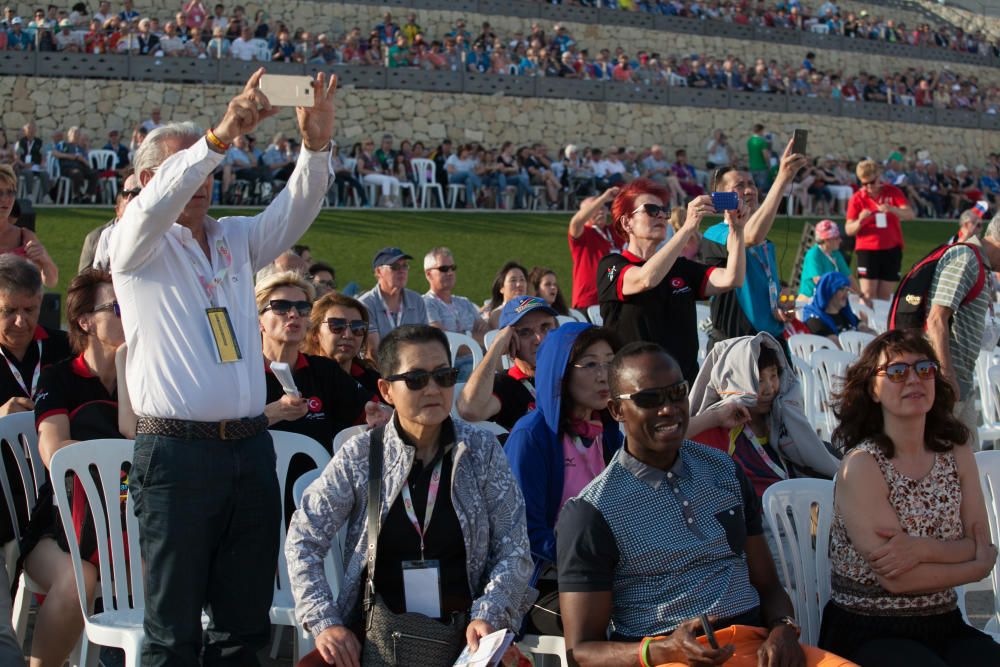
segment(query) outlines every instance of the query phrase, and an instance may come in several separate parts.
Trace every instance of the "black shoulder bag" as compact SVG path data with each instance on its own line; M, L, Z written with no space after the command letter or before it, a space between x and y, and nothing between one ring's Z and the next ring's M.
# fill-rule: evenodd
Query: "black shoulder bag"
M448 625L419 613L394 614L374 591L374 576L380 520L380 504L383 468L383 442L384 426L372 430L370 442L367 519L367 570L363 607L366 632L362 656L362 667L400 667L404 666L439 667L451 667L466 644L465 633L466 619L457 614Z

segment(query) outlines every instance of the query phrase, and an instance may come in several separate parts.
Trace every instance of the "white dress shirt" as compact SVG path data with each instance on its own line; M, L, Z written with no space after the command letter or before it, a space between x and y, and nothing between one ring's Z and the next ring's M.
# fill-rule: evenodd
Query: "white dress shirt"
M126 374L130 398L136 415L203 421L217 421L262 415L266 393L253 275L299 240L317 215L329 186L328 153L302 150L286 187L263 212L253 217L233 216L216 221L206 216L205 230L212 257L210 262L189 229L175 222L190 198L220 164L223 156L209 149L204 139L166 159L138 196L130 202L110 239L113 279L128 347ZM205 310L211 307L227 308L242 358L235 362L221 364ZM222 277L210 292L201 283ZM227 271L225 253L226 248L232 260Z

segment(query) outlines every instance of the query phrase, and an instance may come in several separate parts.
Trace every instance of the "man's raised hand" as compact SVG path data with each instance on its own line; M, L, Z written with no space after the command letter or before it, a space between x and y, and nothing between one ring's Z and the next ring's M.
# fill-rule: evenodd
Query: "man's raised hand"
M303 140L303 146L307 149L313 151L325 150L332 140L335 123L335 106L334 101L337 85L337 76L332 74L328 75L323 72L318 72L317 79L313 82L314 94L314 103L312 107L296 107L296 113Z
M235 137L252 132L262 120L277 115L279 108L271 106L266 96L258 87L260 79L264 73L264 68L260 68L250 76L241 93L231 100L221 121L213 128L213 132L220 141L226 144L231 144Z

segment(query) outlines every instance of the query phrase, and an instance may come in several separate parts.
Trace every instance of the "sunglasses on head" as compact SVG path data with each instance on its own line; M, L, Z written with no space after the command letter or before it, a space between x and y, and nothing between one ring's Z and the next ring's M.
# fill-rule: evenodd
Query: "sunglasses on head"
M631 400L639 409L652 409L661 407L667 403L679 403L687 400L689 388L686 380L664 387L646 389L635 393L618 395L617 400Z
M262 309L261 313L265 312L269 310L278 315L285 316L294 308L297 312L299 316L304 317L309 315L312 309L312 304L308 301L295 301L284 299L269 300L268 305Z
M913 368L918 379L925 380L934 378L938 370L939 366L936 361L925 359L910 364L903 362L898 362L882 365L876 368L876 375L884 375L890 382L897 383L905 382L909 369Z
M114 301L96 306L95 307L92 312L96 313L106 311L110 311L114 313L114 315L120 318L121 316L121 311L119 303L117 301Z
M390 376L384 379L391 382L398 381L404 381L407 388L414 391L421 390L428 386L431 379L441 388L448 388L453 387L456 383L458 378L459 372L458 368L449 367L437 369L433 371L417 370Z
M668 216L670 211L669 206L664 206L650 203L646 203L635 209L632 213L637 213L640 211L644 211L649 217L657 217L661 214Z
M325 322L333 334L341 334L348 328L356 335L364 335L368 330L369 324L363 320L348 320L344 318L328 318Z
M457 271L457 264L453 264L451 265L443 265L438 267L434 267L440 272L443 273L447 273Z

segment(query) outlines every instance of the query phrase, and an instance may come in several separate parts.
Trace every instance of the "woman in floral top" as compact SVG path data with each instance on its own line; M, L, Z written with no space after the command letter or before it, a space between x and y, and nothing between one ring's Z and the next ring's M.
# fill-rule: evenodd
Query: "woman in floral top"
M840 425L833 434L834 443L847 452L836 480L834 519L830 544L832 596L824 611L819 645L865 667L885 667L890 665L971 666L1000 664L1000 645L962 620L954 587L983 579L994 566L998 551L990 541L985 505L967 428L953 416L955 392L939 371L939 363L928 341L919 330L893 330L874 339L847 373L844 388L834 406Z

